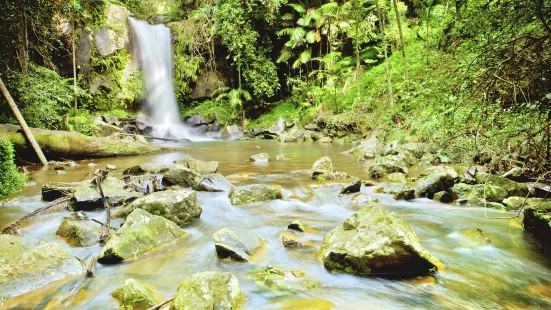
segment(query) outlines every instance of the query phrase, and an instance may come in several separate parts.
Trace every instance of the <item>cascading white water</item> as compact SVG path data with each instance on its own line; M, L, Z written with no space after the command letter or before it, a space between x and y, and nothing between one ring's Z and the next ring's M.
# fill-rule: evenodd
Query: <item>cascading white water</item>
M157 137L167 137L181 139L198 140L182 122L179 115L179 110L174 91L173 82L173 61L171 35L169 28L163 25L150 25L146 22L137 20L133 18L129 18L130 23L137 45L138 53L143 71L145 76L145 82L147 94L146 110L150 115L155 126L151 135Z

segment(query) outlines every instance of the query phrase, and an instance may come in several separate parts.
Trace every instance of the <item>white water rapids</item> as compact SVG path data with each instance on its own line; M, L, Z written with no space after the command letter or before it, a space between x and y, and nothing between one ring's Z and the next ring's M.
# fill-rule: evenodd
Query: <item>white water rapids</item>
M144 21L140 21L133 18L129 18L130 25L133 31L135 40L137 44L133 44L137 50L143 72L144 72L147 97L145 108L146 112L150 115L154 125L152 136L178 139L199 140L205 140L204 138L198 137L191 132L190 128L184 125L181 120L173 86L173 70L174 64L173 60L171 34L170 29L163 25L151 25Z

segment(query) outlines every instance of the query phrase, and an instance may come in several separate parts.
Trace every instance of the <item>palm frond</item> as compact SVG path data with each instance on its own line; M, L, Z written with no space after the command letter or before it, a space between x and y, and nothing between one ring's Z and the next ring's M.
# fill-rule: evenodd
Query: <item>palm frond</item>
M293 41L298 41L304 37L306 33L306 31L304 28L300 27L296 27L290 35L290 39Z
M286 13L281 16L282 21L283 20L286 21L290 21L294 19L295 17L296 16L292 13Z
M286 48L282 49L279 56L276 61L278 63L286 62L291 58L293 53L292 52L289 48Z
M297 13L302 14L303 14L307 11L306 10L302 5L294 3L290 3L287 5L294 9Z
M312 51L310 50L312 49L306 49L299 55L298 59L302 64L306 64L311 58Z
M306 34L305 39L308 43L312 44L318 41L317 31L310 31Z

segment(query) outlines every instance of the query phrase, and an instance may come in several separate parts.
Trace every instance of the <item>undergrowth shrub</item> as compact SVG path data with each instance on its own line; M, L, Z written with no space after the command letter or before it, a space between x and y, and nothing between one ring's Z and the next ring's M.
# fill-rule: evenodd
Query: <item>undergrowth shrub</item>
M24 183L24 175L18 172L17 168L14 162L14 152L12 144L5 138L0 137L0 197L12 194L18 191L23 187Z

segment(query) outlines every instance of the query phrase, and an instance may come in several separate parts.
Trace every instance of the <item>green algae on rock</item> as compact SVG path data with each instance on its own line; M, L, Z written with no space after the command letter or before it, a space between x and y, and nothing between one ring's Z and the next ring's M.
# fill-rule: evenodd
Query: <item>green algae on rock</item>
M216 272L212 271L207 271L193 274L180 283L175 297L170 307L171 310L186 310L190 309L199 310L208 310L217 309L222 310L239 309L242 304L247 300L241 289L238 281L236 277L229 273Z
M99 242L101 234L101 228L90 220L84 213L76 213L70 216L66 217L56 231L57 235L64 238L69 245L77 247L87 247L95 245Z
M240 186L232 189L229 195L232 205L242 205L268 201L278 199L282 199L283 195L280 189L272 187L267 185L259 184L253 184L255 185Z
M0 305L6 300L31 291L71 275L81 274L85 272L85 267L69 252L57 243L44 241L30 237L23 237L8 235L0 235L0 283Z
M324 238L321 245L319 256L325 268L330 271L343 271L347 273L364 276L399 277L409 277L432 274L437 270L438 260L423 248L413 230L405 221L379 207L363 208L351 216L341 225L329 232Z
M108 264L121 262L121 261L137 257L156 248L157 247L172 242L188 234L175 223L162 217L151 214L141 209L136 209L128 216L124 225L115 232L108 241L101 252L98 257L99 262Z
M125 280L123 285L113 292L112 291L112 296L119 301L121 310L146 310L150 308L155 306L158 302L153 293L136 280L132 278Z

